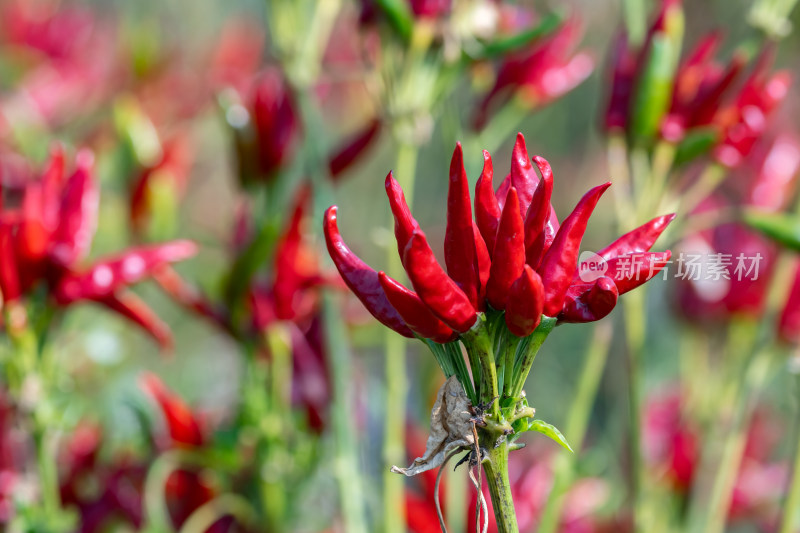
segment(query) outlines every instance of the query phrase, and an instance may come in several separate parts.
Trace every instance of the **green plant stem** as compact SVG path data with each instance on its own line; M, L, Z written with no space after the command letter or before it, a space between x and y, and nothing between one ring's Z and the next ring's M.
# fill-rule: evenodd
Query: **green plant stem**
M629 420L628 443L630 459L630 494L631 504L634 510L635 530L639 531L641 524L642 459L641 452L641 414L642 360L644 352L646 328L644 287L627 294L623 301L628 363L628 394Z
M508 473L508 464L509 444L504 441L498 446L489 445L485 448L486 454L483 464L485 475L485 480L488 485L497 526L498 533L515 533L519 532ZM491 440L495 437L491 435L487 438Z
M468 331L462 334L462 338L469 354L471 351L470 361L477 359L480 363L481 388L480 401L483 405L491 402L491 417L500 422L500 403L494 400L500 397L497 375L495 356L492 341L485 321L479 319L478 323ZM476 374L474 367L472 375Z
M235 518L238 524L245 525L253 525L255 521L255 513L247 500L240 496L228 493L218 496L200 506L189 516L180 529L178 533L203 533L219 520L224 517L231 516Z
M569 410L565 427L565 435L577 453L582 447L597 392L609 354L612 336L612 326L610 320L595 324L593 337L587 346L583 364L578 381L578 385ZM537 533L555 533L558 529L565 495L572 483L574 466L577 459L575 454L561 453L556 460L553 483L550 494L540 519Z
M626 29L628 36L628 42L633 46L637 46L643 42L646 30L646 12L644 0L622 0L623 14Z
M766 309L759 323L755 336L750 345L744 348L749 352L745 359L744 369L734 389L734 396L736 400L731 427L725 438L719 464L714 475L708 505L698 505L690 516L695 531L705 533L721 533L724 528L737 475L742 461L750 419L760 392L769 373L772 353L770 347L774 338L774 325L785 299L785 289L789 284L794 271L792 253L784 250L778 257L767 291Z
M322 296L322 311L324 327L324 341L331 368L332 402L331 406L335 449L335 474L339 487L339 495L344 529L350 533L367 533L363 504L362 472L358 460L358 446L357 433L352 414L353 409L351 371L354 364L338 300L330 290ZM332 192L328 174L327 157L328 148L323 138L309 135L304 146L303 156L314 187L314 220L322 220L324 212L332 202ZM298 100L303 117L304 131L321 133L324 129L319 111L314 103L313 89L307 85L298 91ZM312 226L319 231L319 223Z
M788 492L783 505L784 510L781 519L780 533L793 533L795 530L795 525L800 514L800 430L796 430L795 441L795 448L793 462L793 470ZM800 398L800 379L795 376L795 402Z
M407 340L388 328L384 331L385 371L386 389L382 459L385 465L393 465L405 462L405 426L407 415L408 378L407 373ZM386 468L383 474L383 508L385 529L386 533L403 533L406 529L406 519L404 501L404 478L391 472ZM410 210L413 202L418 147L413 144L400 142L394 176L403 189ZM390 243L387 248L387 273L397 279L404 271L396 248Z

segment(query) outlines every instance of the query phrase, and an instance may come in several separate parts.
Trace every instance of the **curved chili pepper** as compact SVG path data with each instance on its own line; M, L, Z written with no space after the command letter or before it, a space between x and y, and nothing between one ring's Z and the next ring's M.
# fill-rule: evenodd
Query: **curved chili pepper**
M403 261L408 276L415 290L420 298L438 318L450 327L460 333L468 331L475 323L477 319L477 313L468 298L453 280L449 278L437 261L428 243L424 233L420 230L416 230L412 235L404 252Z
M493 168L491 156L488 151L483 150L484 164L483 169L475 187L475 216L476 222L490 255L493 253L501 211L493 187Z
M510 332L519 337L526 337L532 333L540 323L544 304L544 287L540 277L529 265L524 265L523 273L512 285L510 289L512 296L506 305L505 322Z
M361 131L357 132L355 136L347 141L336 153L331 156L329 163L329 170L331 178L336 181L344 171L348 169L369 146L377 139L381 126L380 120L374 119Z
M508 193L498 229L497 240L491 266L490 275L487 286L487 299L494 309L505 309L511 286L518 277L522 274L525 262L524 229L523 222L520 212L516 189L511 187Z
M167 325L137 296L133 292L126 291L122 292L109 294L94 301L117 313L140 326L157 341L162 350L170 352L173 346L173 341L171 333Z
M544 314L553 317L560 313L566 293L577 267L577 262L581 241L586 229L588 220L601 196L611 184L606 183L593 188L584 195L570 215L564 221L555 237L554 241L545 255L538 270L545 287L545 303Z
M458 334L436 317L415 293L382 272L378 272L379 280L389 301L412 330L421 336L439 343L446 343L455 340Z
M490 274L491 264L491 258L486 244L476 224L473 223L473 232L477 256L477 262L479 275L478 310L482 312L485 308L485 294L486 288Z
M379 281L378 273L367 265L350 250L344 242L339 232L337 222L337 206L330 206L325 214L323 229L328 251L343 280L371 314L383 324L400 334L413 339L413 333L405 323L399 314L390 303Z
M159 377L154 374L147 372L140 379L140 385L158 404L163 415L172 441L176 444L190 447L201 446L204 440L201 425L188 405L178 396L166 387Z
M623 256L632 253L637 253L649 251L658 238L675 218L677 214L672 214L659 216L623 235L597 253L601 257L607 261L618 256Z
M650 280L666 266L672 253L668 250L664 252L645 252L629 254L611 259L607 263L607 273L614 281L620 295L630 291Z
M600 277L592 283L575 285L571 286L566 294L562 311L558 315L559 322L576 323L590 322L602 319L610 313L616 305L619 293L614 281L607 277Z
M62 277L54 289L54 296L59 304L65 305L80 299L100 299L124 287L138 282L151 275L162 266L189 258L197 252L197 247L193 242L183 240L131 249L118 256L98 261L85 273L68 273Z
M553 174L549 163L543 158L535 155L534 160L542 176L535 190L525 218L525 235L526 263L536 270L545 252L545 242L547 238L545 227L551 214L551 201L553 182Z
M444 254L448 275L455 281L468 297L474 308L478 309L478 296L480 282L477 261L477 251L474 237L469 186L463 160L463 154L461 144L457 143L452 158L450 166L447 211L447 223L444 244Z
M398 253L402 259L405 248L413 232L419 229L419 225L410 212L402 189L399 184L393 177L390 171L385 180L385 187L395 222L395 236L398 248Z
M90 152L85 151L78 154L77 161L78 167L65 185L62 195L59 224L53 237L53 246L50 252L53 259L62 266L70 266L83 257L88 253L96 227L99 202L99 192L92 172L93 162L93 157Z

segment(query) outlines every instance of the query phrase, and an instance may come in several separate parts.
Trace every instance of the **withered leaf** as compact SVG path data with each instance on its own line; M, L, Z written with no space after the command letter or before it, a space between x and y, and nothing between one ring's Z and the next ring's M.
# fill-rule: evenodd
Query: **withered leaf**
M427 441L425 454L421 457L415 459L407 469L393 466L390 471L408 476L413 476L440 466L451 451L463 447L472 447L474 443L469 409L470 403L461 385L456 376L451 376L438 391L436 400L431 412L431 433Z

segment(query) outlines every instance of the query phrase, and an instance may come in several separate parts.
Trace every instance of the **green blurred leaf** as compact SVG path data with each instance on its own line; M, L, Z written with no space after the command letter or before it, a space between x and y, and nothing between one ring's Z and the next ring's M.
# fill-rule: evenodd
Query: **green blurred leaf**
M529 423L528 431L536 431L550 438L569 451L574 453L574 452L561 432L554 426L541 420L534 420Z
M755 211L747 211L744 216L744 220L747 225L756 230L785 247L796 251L800 251L800 215L780 213L771 213Z
M677 147L674 164L681 165L689 162L709 152L719 138L719 134L714 129L708 128L697 128L690 131Z
M473 56L472 59L488 59L503 55L520 49L532 42L556 30L563 21L563 15L558 12L553 12L544 17L538 25L527 29L509 37L501 38L486 44L477 56Z
M386 16L391 25L404 40L409 41L413 31L414 19L413 15L406 1L404 0L377 0L376 4Z

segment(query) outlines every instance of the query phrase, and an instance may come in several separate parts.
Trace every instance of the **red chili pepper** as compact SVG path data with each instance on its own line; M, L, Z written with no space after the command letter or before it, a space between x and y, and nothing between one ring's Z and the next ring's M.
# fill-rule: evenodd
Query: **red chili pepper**
M526 337L532 333L540 323L544 304L544 287L540 277L529 265L524 265L523 273L511 286L510 291L511 297L506 305L505 322L510 332L519 337Z
M415 292L411 291L387 275L383 272L378 272L379 280L389 301L410 328L422 337L431 339L439 343L446 343L455 340L458 334L436 317Z
M96 262L90 269L83 273L68 273L61 277L53 292L58 303L66 305L80 299L100 299L115 292L121 288L134 284L150 276L158 269L167 264L187 259L197 253L197 247L193 242L185 240L130 249L119 255Z
M601 257L607 261L619 256L623 256L629 254L649 251L659 237L676 216L675 214L670 214L657 217L633 230L623 235L597 253Z
M94 301L117 313L140 326L155 339L163 351L171 353L173 346L173 341L171 333L167 325L134 293L127 291L112 293Z
M468 298L453 280L446 274L437 261L428 243L424 233L420 230L415 230L403 254L403 263L409 278L417 294L436 316L453 329L460 333L468 331L475 323L477 319L477 313Z
M493 254L501 212L493 187L493 168L491 156L488 151L483 150L484 163L483 170L475 186L475 216L476 222L490 255Z
M630 291L650 280L666 266L672 253L668 250L664 252L641 252L617 257L607 261L607 275L613 279L620 295Z
M486 244L476 224L473 224L473 232L477 255L477 261L480 281L478 299L478 310L481 311L485 310L485 293L487 284L490 276L491 262L491 258Z
M611 92L608 106L605 116L605 129L610 130L626 130L638 66L638 54L630 47L626 34L621 34L616 39L611 50L611 62L612 67L611 78Z
M41 183L29 183L25 188L21 209L22 217L17 236L17 251L20 256L20 260L30 263L36 263L46 256L50 240L50 232L48 232L45 224L43 208L43 192Z
M510 178L510 185L516 188L520 207L520 213L527 213L538 182L539 181L533 168L526 146L524 136L518 131L512 154Z
M535 155L534 160L542 175L534 193L525 218L525 237L526 263L536 270L545 252L545 243L547 239L546 226L551 214L551 201L553 182L553 174L549 163L543 158ZM552 244L553 233L549 238Z
M170 437L174 444L184 447L194 447L203 445L204 439L200 423L188 405L178 396L170 390L166 386L156 375L148 372L142 375L140 379L140 386L157 402L164 417Z
M619 294L614 281L607 277L601 277L591 283L571 286L566 294L562 310L558 315L559 322L574 323L590 322L602 319L612 311L616 304Z
M390 171L385 180L385 187L395 222L395 236L398 248L398 253L402 259L405 248L414 231L418 230L419 226L417 222L410 213L403 191L399 184L393 177Z
M41 181L42 185L42 199L43 221L47 230L51 233L54 232L58 224L60 205L60 200L63 184L65 161L64 149L62 145L56 144L51 150L47 167L43 173Z
M328 251L342 278L350 289L374 317L389 328L406 337L412 338L413 334L399 314L390 303L379 281L378 273L367 265L350 250L342 239L337 226L337 206L332 206L326 211L323 228Z
M4 302L10 302L19 299L21 295L21 289L16 259L14 249L12 226L4 222L0 222L0 290Z
M470 200L469 185L463 161L463 154L461 144L457 143L450 165L447 210L447 223L444 244L444 256L448 274L458 285L467 296L474 308L479 308L478 296L480 284L479 271Z
M357 133L355 137L347 141L343 147L332 156L329 162L329 172L334 181L358 159L365 151L377 138L381 128L381 123L379 119L374 119L369 123L365 129Z
M553 317L558 315L561 311L566 293L577 267L577 260L580 249L580 243L585 232L587 223L599 199L611 183L606 183L593 188L587 192L561 226L551 246L543 258L538 270L545 287L545 315Z
M509 298L511 285L522 274L525 262L524 227L522 218L520 214L516 188L510 187L498 228L497 240L493 257L487 289L487 298L492 307L500 310L504 309Z
M65 184L61 202L59 223L53 238L53 245L50 253L52 258L59 264L63 266L71 266L84 257L88 253L96 227L99 202L99 193L93 174L93 157L90 152L85 151L78 154L77 161L78 168Z
M794 343L800 343L800 264L796 270L795 277L779 321L779 332L782 339L787 342Z

